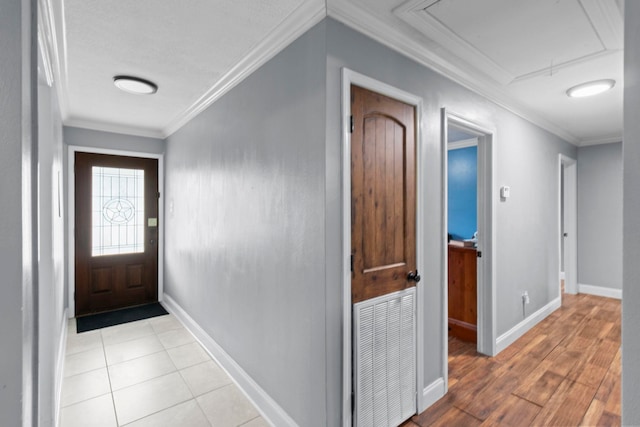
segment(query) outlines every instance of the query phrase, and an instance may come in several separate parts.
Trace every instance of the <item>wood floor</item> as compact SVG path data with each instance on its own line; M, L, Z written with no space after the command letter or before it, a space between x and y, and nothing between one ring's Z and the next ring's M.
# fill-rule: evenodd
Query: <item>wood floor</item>
M476 354L475 346L455 339L449 339L449 392L429 409L404 423L402 427L455 426L471 427L476 426L619 426L621 422L621 323L620 300L582 295L563 295L563 306L494 358Z

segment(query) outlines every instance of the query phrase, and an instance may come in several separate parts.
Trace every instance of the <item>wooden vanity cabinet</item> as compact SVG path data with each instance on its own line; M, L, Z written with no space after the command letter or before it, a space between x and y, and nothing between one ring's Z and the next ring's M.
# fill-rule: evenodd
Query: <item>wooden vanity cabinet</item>
M463 247L449 245L448 250L448 317L449 335L465 341L476 342L477 338L477 252L475 248Z

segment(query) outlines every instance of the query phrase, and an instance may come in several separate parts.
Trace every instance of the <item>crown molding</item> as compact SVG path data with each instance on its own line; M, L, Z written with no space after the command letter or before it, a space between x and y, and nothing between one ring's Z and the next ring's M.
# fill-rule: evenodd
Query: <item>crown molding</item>
M577 144L579 148L580 147L590 146L597 145L613 143L622 142L623 138L621 134L613 135L608 137L598 138L599 139L581 141Z
M45 68L46 77L56 89L62 119L64 123L68 116L67 73L66 44L63 2L55 2L57 10L51 0L38 0L38 41L42 52L43 62L46 61Z
M205 93L168 124L161 132L165 138L171 135L246 78L261 66L271 59L305 32L322 20L326 15L326 5L324 0L315 0L304 2L295 10L259 43Z
M359 32L400 53L462 86L482 96L503 108L546 130L572 144L577 146L580 139L523 106L519 105L494 82L482 79L478 76L467 72L433 53L419 43L368 11L355 5L349 0L333 0L329 2L327 13L330 17L337 20ZM424 0L413 0L414 3L420 3Z
M161 139L165 138L164 134L158 130L146 129L134 126L129 126L121 124L110 123L83 118L68 117L68 118L64 120L64 126L74 127L107 132L123 134L128 135Z

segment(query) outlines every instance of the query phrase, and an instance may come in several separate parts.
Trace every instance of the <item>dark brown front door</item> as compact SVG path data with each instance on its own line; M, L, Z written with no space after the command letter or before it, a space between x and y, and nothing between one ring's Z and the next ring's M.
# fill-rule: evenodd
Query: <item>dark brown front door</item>
M75 156L75 302L76 316L105 311L157 301L158 297L157 283L158 257L158 160L154 159L77 152Z
M351 139L352 225L352 250L353 254L352 299L354 303L415 286L416 281L411 279L410 273L416 274L416 216L415 137L416 133L415 110L413 106L356 86L351 86L351 110L353 117L353 131Z

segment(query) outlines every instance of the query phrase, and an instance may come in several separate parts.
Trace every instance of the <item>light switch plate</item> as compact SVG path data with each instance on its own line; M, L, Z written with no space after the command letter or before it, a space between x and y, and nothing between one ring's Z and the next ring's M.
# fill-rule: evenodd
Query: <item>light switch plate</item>
M510 194L510 187L508 186L502 186L500 190L500 194L501 198L505 199L509 198Z

